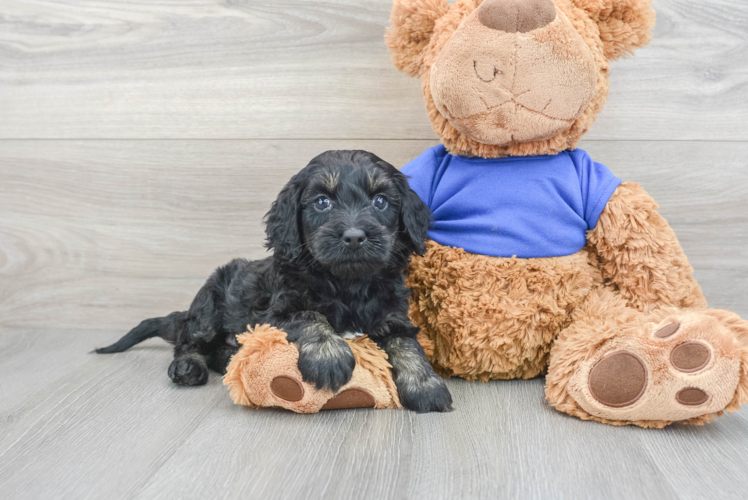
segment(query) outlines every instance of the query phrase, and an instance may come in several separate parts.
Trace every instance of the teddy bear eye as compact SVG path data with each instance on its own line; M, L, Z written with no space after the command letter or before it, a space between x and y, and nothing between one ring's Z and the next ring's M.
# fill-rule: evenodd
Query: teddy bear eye
M476 60L474 60L473 63L474 70L479 79L487 83L491 82L495 79L497 75L502 75L503 73L499 68L492 63L480 63Z
M385 197L381 195L378 195L373 198L372 203L375 208L379 210L383 210L387 208L388 207L388 203Z
M322 212L330 209L332 205L331 201L327 197L321 196L315 200L314 205L317 210Z

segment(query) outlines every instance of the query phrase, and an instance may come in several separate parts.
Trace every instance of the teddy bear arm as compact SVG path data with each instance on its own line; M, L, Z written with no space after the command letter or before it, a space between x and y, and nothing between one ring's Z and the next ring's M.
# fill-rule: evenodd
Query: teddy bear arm
M638 183L624 182L616 190L608 202L595 227L587 235L588 249L597 263L606 285L618 291L627 302L628 306L643 311L662 306L693 307L706 307L706 302L700 287L693 277L693 271L674 232L667 222L659 213L657 204Z

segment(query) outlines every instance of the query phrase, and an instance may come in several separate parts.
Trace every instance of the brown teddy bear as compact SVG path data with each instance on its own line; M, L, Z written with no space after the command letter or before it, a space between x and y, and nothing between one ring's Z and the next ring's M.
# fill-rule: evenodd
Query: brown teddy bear
M411 318L421 328L420 341L438 373L474 380L546 377L546 398L556 409L578 417L618 425L661 427L676 421L701 424L748 401L748 324L731 312L709 309L674 232L657 211L658 205L638 184L622 181L575 146L604 106L609 87L609 62L648 43L655 16L648 0L464 0L395 0L386 41L397 69L421 79L428 115L443 144L428 150L404 168L415 191L431 208L435 218L426 255L412 259L408 281L413 290ZM300 412L347 407L400 408L385 355L364 338L351 343L358 363L352 381L337 394L318 391L302 381L295 364L297 353L279 330L262 327L241 338L242 348L232 360L225 378L235 402L251 406L279 406Z
M600 113L609 91L609 62L648 43L655 16L648 0L476 0L395 0L386 41L397 69L421 79L427 112L442 143L403 168L413 188L435 213L427 255L411 261L409 285L414 290L410 314L421 331L420 340L438 373L473 380L531 378L546 373L546 397L552 406L571 415L612 424L660 427L678 421L701 424L748 401L748 324L731 312L709 309L674 232L657 211L658 205L638 184L619 180L575 145Z

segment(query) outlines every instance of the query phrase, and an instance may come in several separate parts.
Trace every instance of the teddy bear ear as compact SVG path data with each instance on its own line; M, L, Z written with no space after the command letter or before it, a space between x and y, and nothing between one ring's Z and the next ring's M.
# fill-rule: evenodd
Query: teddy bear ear
M605 56L609 59L617 59L634 53L635 49L647 45L651 39L651 31L655 22L655 13L651 6L651 0L572 0L577 7L584 9L598 25L605 52Z
M385 37L386 44L390 50L393 62L399 70L413 77L419 76L423 66L424 54L433 34L436 21L448 12L449 6L447 0L394 0L390 20L391 25L387 30Z

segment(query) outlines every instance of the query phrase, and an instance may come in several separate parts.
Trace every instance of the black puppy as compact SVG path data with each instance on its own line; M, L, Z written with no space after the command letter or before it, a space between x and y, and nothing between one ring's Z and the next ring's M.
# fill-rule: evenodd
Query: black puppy
M272 257L257 261L237 259L216 270L198 293L188 311L145 320L116 343L96 351L100 353L121 352L143 340L157 336L175 344L174 358L167 372L175 384L198 385L207 383L209 367L223 374L237 347L235 336L246 331L247 325L268 324L284 329L299 351L298 366L304 380L320 388L338 389L350 380L356 360L341 335L364 332L388 353L402 405L418 412L451 410L451 396L443 380L434 372L416 338L418 330L407 317L409 291L405 286L404 273L413 252L423 255L430 218L429 209L410 188L405 175L373 154L362 151L330 151L317 156L283 188L266 217L267 247L275 252Z

